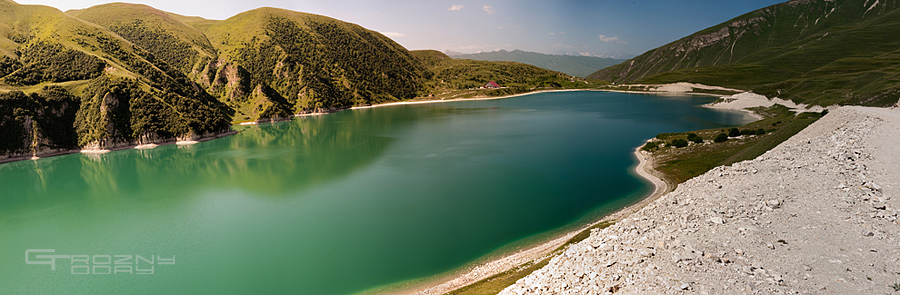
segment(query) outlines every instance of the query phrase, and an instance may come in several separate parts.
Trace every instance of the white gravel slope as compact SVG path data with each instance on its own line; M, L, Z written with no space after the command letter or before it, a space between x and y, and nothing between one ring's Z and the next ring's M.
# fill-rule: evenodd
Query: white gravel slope
M572 246L543 268L516 282L501 294L891 294L899 294L891 286L900 283L900 195L900 110L853 107L841 107L779 146L756 159L718 168L681 184L678 188L613 226L593 233L588 239Z

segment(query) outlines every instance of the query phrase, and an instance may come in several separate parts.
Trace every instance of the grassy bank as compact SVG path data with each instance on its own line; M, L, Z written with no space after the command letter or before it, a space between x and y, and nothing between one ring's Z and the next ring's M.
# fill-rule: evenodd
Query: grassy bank
M589 237L592 230L605 228L615 223L614 221L606 221L593 226L582 231L541 260L524 264L518 267L477 282L459 289L458 289L445 294L452 295L469 295L492 294L497 294L505 288L513 284L518 280L539 269L548 264L551 258L563 252L569 246L579 242Z
M657 135L655 139L647 143L642 149L651 153L657 163L655 169L668 179L675 183L680 183L706 172L715 167L734 163L755 158L796 134L823 116L819 113L802 113L798 114L781 105L776 105L768 108L759 108L754 111L763 116L763 119L738 128L712 129L681 133L665 133Z

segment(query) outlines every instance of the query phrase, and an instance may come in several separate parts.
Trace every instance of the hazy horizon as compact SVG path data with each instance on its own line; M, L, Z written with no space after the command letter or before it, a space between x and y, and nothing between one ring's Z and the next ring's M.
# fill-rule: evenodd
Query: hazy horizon
M198 16L210 19L225 19L245 11L263 7L274 7L322 15L357 24L386 35L410 50L427 49L465 53L520 50L550 54L563 53L602 56L614 54L636 55L751 11L782 2L775 0L728 1L694 0L674 2L659 0L605 1L533 1L519 2L507 0L482 1L355 1L261 0L249 2L232 0L216 1L205 0L187 1L161 0L129 1L127 2L148 5L161 10L189 16ZM20 0L19 4L37 4L51 6L64 11L120 1L78 0Z

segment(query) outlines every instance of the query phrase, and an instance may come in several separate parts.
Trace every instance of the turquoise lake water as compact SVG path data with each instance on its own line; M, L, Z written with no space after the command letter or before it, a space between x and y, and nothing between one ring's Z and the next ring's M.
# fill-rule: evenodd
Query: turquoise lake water
M497 100L407 105L345 111L323 116L297 118L291 122L239 127L237 135L189 146L163 146L150 150L123 150L100 155L79 154L0 164L0 294L350 294L399 282L430 277L459 268L501 248L515 246L550 235L554 230L573 228L649 194L650 186L628 171L637 163L631 154L635 147L660 132L674 132L739 125L754 120L746 114L698 107L712 99L705 97L658 96L601 92L557 92Z

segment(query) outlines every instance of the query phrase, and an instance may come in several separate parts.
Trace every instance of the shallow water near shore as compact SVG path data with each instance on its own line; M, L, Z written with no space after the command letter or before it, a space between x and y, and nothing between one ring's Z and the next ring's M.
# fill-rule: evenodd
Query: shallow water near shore
M398 282L432 276L458 268L508 244L587 221L599 214L630 203L650 190L647 184L629 173L634 147L658 133L741 125L754 119L745 113L700 108L714 98L578 91L533 94L509 99L408 105L345 111L327 115L296 118L290 122L235 127L240 134L189 146L161 146L154 149L117 151L99 155L75 154L0 165L0 285L7 293L72 294L348 294ZM53 259L39 255L85 255ZM29 249L55 250L50 252L25 253Z

